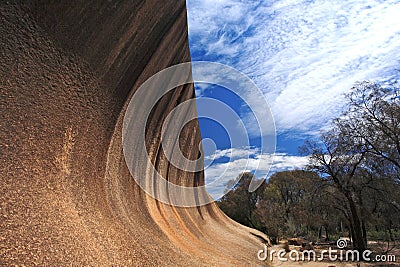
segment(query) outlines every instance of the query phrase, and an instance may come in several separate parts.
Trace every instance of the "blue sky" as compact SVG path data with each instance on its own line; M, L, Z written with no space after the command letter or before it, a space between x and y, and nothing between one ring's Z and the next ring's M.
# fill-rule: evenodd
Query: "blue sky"
M400 1L388 0L381 1L363 0L334 1L328 0L275 0L271 1L237 0L187 0L189 31L189 39L192 61L212 61L222 63L235 68L250 77L263 93L267 100L275 120L277 135L277 152L271 171L300 168L307 162L306 158L298 155L298 147L308 138L315 138L334 116L338 115L343 106L343 94L347 92L356 81L369 80L383 81L398 78L399 74L394 70L400 68ZM206 179L211 180L223 170L230 158L230 170L233 179L241 170L241 152L243 148L230 148L222 129L215 122L200 119L202 136L213 139L217 150L207 149L206 157L215 159L206 170ZM245 119L249 111L240 99L218 87L195 85L197 97L212 97L223 101L237 111L240 117ZM250 138L251 147L247 148L254 159L266 157L257 150L257 140ZM227 151L234 152L230 157L225 156ZM269 172L265 169L265 176Z

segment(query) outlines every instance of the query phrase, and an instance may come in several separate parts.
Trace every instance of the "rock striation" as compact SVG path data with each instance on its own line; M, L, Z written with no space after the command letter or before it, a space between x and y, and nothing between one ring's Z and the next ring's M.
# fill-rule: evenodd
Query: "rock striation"
M227 218L214 204L191 208L179 208L160 203L142 191L129 172L123 157L121 139L123 114L129 99L143 82L158 71L178 63L190 61L185 1L165 0L128 1L49 1L1 2L0 51L0 97L1 114L0 130L1 162L0 185L0 266L26 265L58 266L245 266L262 264L257 258L257 251L263 248L266 237L260 233L240 225ZM189 84L178 88L161 99L148 119L146 144L149 151L159 151L161 126L166 114L181 102L194 97L193 85ZM203 173L186 173L171 166L161 152L152 154L152 159L158 170L174 183L189 186L204 184ZM186 157L195 159L201 156L199 151L200 133L197 121L192 121L181 132L182 149Z

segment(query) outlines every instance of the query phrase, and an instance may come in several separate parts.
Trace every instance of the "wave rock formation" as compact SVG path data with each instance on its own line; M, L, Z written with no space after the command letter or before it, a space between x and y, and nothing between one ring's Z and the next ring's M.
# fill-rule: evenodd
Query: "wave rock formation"
M0 63L1 95L0 101L1 109L0 135L1 139L0 218L0 266L22 265L57 266L239 266L260 265L256 255L266 238L260 233L238 224L228 218L213 204L191 208L179 208L160 203L143 192L129 173L122 153L121 134L123 115L129 99L143 82L158 71L178 63L190 61L185 0L147 1L52 1L45 5L41 1L1 2L1 59ZM148 119L146 143L149 151L160 151L160 128L167 113L180 103L194 97L193 85L189 84L178 88L161 99ZM203 173L187 173L172 167L162 153L152 153L152 159L157 169L173 183L188 186L195 186L204 184ZM201 138L197 121L192 121L181 132L182 149L187 158L196 159L199 155L199 143Z

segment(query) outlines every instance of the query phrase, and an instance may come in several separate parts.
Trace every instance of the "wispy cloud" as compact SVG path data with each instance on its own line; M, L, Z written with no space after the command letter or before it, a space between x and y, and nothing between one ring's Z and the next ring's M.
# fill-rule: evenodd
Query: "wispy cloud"
M314 132L325 125L340 109L343 103L342 94L348 90L355 81L367 79L386 79L400 74L393 71L400 63L400 2L393 0L380 1L368 0L331 1L327 0L282 0L268 1L240 0L188 0L189 34L193 60L213 60L230 65L250 76L264 93L269 101L279 132L294 130L301 132Z
M253 156L259 153L259 149L255 147L251 148L252 147L248 147L244 148L230 148L221 150L219 149L215 151L212 155L205 156L205 160L217 160L221 158L226 157L231 159L235 159Z

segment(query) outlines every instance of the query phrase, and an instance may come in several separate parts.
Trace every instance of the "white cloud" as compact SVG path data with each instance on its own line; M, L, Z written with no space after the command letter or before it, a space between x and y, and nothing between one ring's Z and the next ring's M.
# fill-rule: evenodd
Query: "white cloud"
M393 72L400 62L400 2L396 0L377 1L367 0L334 1L326 0L277 0L273 1L233 0L188 0L188 10L190 43L193 54L202 54L201 59L217 60L237 68L252 78L268 99L275 118L278 131L294 130L309 132L323 127L329 119L336 115L343 102L342 96L357 80L389 78L399 74Z
M205 157L206 160L213 159L219 159L223 157L228 157L232 159L245 158L260 152L258 148L252 148L248 147L246 148L230 148L221 150L219 149L215 151L212 155L209 155Z
M229 162L223 163L215 163L205 169L206 184L208 192L213 196L217 198L224 192L227 181L237 178L240 173L247 171L256 171L257 178L264 178L278 171L299 169L305 166L308 161L308 157L288 155L284 153L276 153L275 155L267 154L261 154L257 148L230 148L225 150L217 150L214 154L209 156L209 158L217 160L226 157L230 157Z

